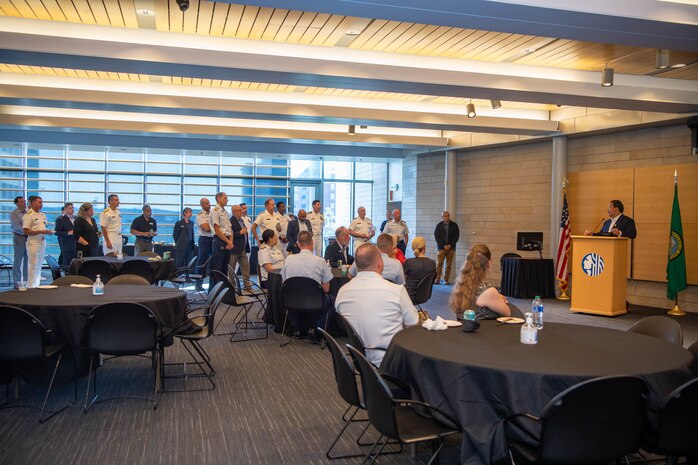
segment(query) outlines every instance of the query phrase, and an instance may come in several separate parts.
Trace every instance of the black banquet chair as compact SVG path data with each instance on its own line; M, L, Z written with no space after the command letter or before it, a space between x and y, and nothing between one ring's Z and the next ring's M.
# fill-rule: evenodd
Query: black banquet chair
M668 317L656 315L654 316L646 317L638 321L630 327L627 331L639 334L655 337L680 346L683 344L683 335L681 327L676 321Z
M391 439L398 441L402 444L413 444L431 440L433 453L428 463L430 465L437 459L443 446L443 438L461 432L457 422L445 412L427 403L415 400L393 398L392 392L375 367L354 347L346 345L359 371L369 419L380 435L367 455L364 464L370 458L369 464L373 464Z
M145 260L128 260L123 263L119 269L118 272L119 275L124 275L128 274L133 275L137 275L145 279L151 284L154 282L154 275L153 270L150 264Z
M69 286L75 284L92 285L93 281L89 278L84 276L74 275L67 275L69 276L64 276L57 279L52 282L52 285L61 286Z
M90 365L85 396L84 412L86 413L94 403L127 398L153 401L155 411L159 401L162 352L160 337L162 330L160 323L150 309L141 304L130 302L115 302L101 305L93 309L89 314L86 332L87 348L90 354ZM97 374L96 361L100 354L107 355L113 358L125 356L139 356L148 352L152 352L152 363L154 382L154 394L153 398L128 396L97 400ZM91 383L95 389L93 399L89 399Z
M152 283L143 277L135 274L119 274L111 279L109 282L109 285L132 285L151 286Z
M342 436L350 425L355 422L367 422L370 420L356 417L357 413L361 410L367 410L359 393L357 381L358 372L347 354L346 355L338 342L328 333L321 328L317 328L325 340L332 356L334 374L338 392L342 398L348 405L341 418L345 423L326 452L326 457L330 459L337 459L359 457L364 457L366 453L353 453L341 455L332 454L334 448ZM361 439L371 423L367 423L356 440L356 444L361 446L372 445L372 443L362 443ZM392 451L387 453L397 453L401 452L402 448L396 451Z
M90 278L93 282L96 281L96 276L100 274L100 279L104 285L113 277L117 274L114 268L109 262L102 260L86 260L81 263L78 269L78 275Z
M698 340L688 347L688 349L692 354L694 358L693 360L692 367L693 374L697 377L698 377Z
M538 464L561 465L598 464L620 460L626 455L636 452L639 448L649 395L648 387L641 378L630 376L609 376L584 381L565 390L553 398L543 409L539 417L529 413L517 413L507 419L508 437L525 435L527 441L509 439L509 449L516 464ZM527 432L532 429L540 431L536 437ZM537 449L528 443L538 443Z
M12 272L13 264L12 259L4 255L0 255L0 276L4 272L7 274L8 286L12 286Z
M431 299L433 286L436 275L436 269L435 271L431 272L421 280L415 288L414 295L411 300L414 305L421 310L421 304L425 303Z
M22 309L10 306L0 306L0 365L10 365L10 375L17 383L21 383L21 368L23 364L41 361L55 360L51 378L41 407L11 402L3 404L0 409L15 408L28 408L40 410L39 423L43 423L70 406L72 401L54 411L45 409L46 408L65 349L69 348L62 335L51 330L47 330L41 322L34 316ZM74 396L77 401L77 378L74 382ZM9 399L9 384L7 384L7 393ZM45 411L48 415L44 416Z
M689 465L698 463L698 442L695 435L698 431L698 378L694 378L675 389L662 404L658 410L657 427L647 426L643 442L643 449L656 453L667 455L666 463L672 465L677 464L677 457L687 457ZM689 433L693 431L693 436Z
M211 358L200 342L214 335L215 318L217 311L229 290L229 289L219 286L223 283L217 283L218 289L214 289L210 294L215 294L213 300L208 306L205 312L197 316L190 317L175 328L173 332L174 337L180 340L183 346L197 367L199 371L194 373L186 373L187 363L167 363L163 363L163 370L168 366L182 366L182 373L169 375L163 374L163 392L197 391L214 390L216 386L213 377L216 372L211 362ZM187 386L183 389L172 389L166 388L165 383L167 379L180 378L186 381L190 378L203 378L209 383L209 388L191 388Z
M292 277L287 279L283 282L281 291L282 303L284 310L284 321L282 329L280 347L283 347L295 340L291 338L284 342L284 338L288 329L289 318L289 314L292 313L299 315L319 315L325 309L324 296L324 292L320 284L311 278L303 277ZM327 317L323 329L327 330Z
M230 335L230 342L237 342L257 340L268 337L268 328L266 336L262 336L247 338L235 339L236 336L247 332L249 323L249 313L253 305L258 302L255 298L242 295L224 273L214 270L212 275L216 281L214 288L222 281L223 287L229 290L222 302L227 307L219 321L215 326L216 335ZM234 331L219 333L217 329L223 321L228 313L233 308L238 309L233 319ZM254 329L265 329L261 327Z

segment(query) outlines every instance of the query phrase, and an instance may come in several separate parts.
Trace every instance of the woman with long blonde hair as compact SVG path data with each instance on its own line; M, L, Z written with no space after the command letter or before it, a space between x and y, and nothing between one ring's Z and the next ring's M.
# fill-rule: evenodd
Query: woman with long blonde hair
M473 309L479 319L495 319L501 316L511 316L511 311L506 298L498 292L496 288L484 281L491 267L491 252L485 244L476 244L471 248L457 277L456 283L450 297L449 304L456 314L458 318L462 318L464 310Z

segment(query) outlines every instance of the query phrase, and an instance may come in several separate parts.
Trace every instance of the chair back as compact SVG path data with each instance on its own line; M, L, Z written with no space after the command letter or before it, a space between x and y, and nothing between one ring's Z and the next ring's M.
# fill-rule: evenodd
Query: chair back
M643 422L645 416L649 394L648 387L641 378L630 376L612 376L588 380L567 389L551 400L544 409L541 415L542 424L537 462L541 464L555 464L572 463L577 464L602 463L616 460L639 449Z
M349 340L349 344L361 352L362 355L366 355L365 349L365 345L362 339L359 335L355 330L349 321L342 315L338 313L340 317L348 336Z
M61 277L53 281L51 285L62 286L69 286L72 284L79 284L92 285L93 281L89 278L84 276L74 275L69 275L67 276Z
M93 309L88 316L88 322L86 330L87 338L87 347L91 352L117 356L126 355L137 355L146 352L156 350L158 346L158 335L160 328L160 324L157 318L150 309L141 304L130 302L115 302L101 305Z
M228 271L228 276L233 276L233 281L232 281L235 286L235 289L238 294L239 295L243 295L243 286L240 277L230 265L227 265Z
M141 276L134 274L119 274L110 280L109 283L111 285L134 285L151 286L151 282Z
M196 267L198 256L194 256L186 266L189 274L193 274L196 268Z
M662 339L668 342L676 344L680 346L683 344L683 335L681 327L676 321L668 317L655 315L656 316L645 317L634 324L626 331L654 337Z
M500 258L500 267L503 263L504 259L509 258L521 258L521 255L517 253L504 253Z
M131 259L123 263L118 271L119 276L120 275L128 274L133 275L137 275L143 278L150 284L152 284L154 280L154 275L153 270L151 266L147 260Z
M43 336L46 331L42 323L35 317L23 309L11 306L0 306L0 361L9 362L19 362L31 360L43 357L44 353Z
M217 270L212 270L212 276L216 282L216 284L221 283L223 284L223 288L225 288L229 290L222 301L224 304L235 307L240 307L242 306L237 300L238 295L235 286L229 279L227 275Z
M692 354L694 358L693 359L692 369L693 373L697 378L698 376L698 340L688 347L688 349Z
M356 407L363 407L359 395L354 364L344 352L337 340L319 326L316 330L324 337L330 350L332 356L334 373L338 391L341 397L349 404Z
M157 253L149 251L141 251L137 253L138 256L151 257L160 257Z
M416 287L414 292L414 296L412 299L413 305L419 305L429 301L432 295L432 291L433 285L436 275L436 270L432 271L420 281Z
M109 262L102 260L86 260L81 263L78 269L78 275L90 278L93 282L96 281L96 276L100 275L101 282L105 284L116 275L115 269Z
M281 292L283 307L297 313L306 313L320 311L324 309L324 292L320 284L311 278L303 277L294 277L286 279L283 283Z
M200 275L195 278L197 279L203 279L209 276L210 272L212 256L209 256L204 263L200 266L195 266L193 272L190 272L190 274L196 274L197 270Z
M684 457L698 457L698 441L688 432L693 431L698 433L698 377L675 389L660 406L657 433L652 450L666 455Z
M207 296L206 300L207 302L207 306L210 308L218 294L219 293L223 290L224 290L224 283L219 281L209 290Z
M379 433L392 439L399 439L399 435L392 393L379 374L377 370L366 358L360 351L350 345L346 345L357 367L360 374L362 387L365 394L364 402L367 408L369 420Z
M205 325L207 327L209 336L214 334L215 324L215 319L216 313L221 303L230 289L226 288L220 287L215 298L213 300L204 316L205 316L206 320Z
M61 268L59 264L56 259L52 256L50 255L46 255L46 261L51 271L53 280L60 278L62 275Z

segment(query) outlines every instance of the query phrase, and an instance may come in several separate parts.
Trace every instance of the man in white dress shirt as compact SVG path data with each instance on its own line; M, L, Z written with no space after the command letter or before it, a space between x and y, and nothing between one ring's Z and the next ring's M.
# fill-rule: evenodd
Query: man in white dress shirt
M391 283L382 278L383 264L381 251L372 244L364 244L355 251L355 261L358 271L357 276L339 290L335 303L336 308L362 339L365 344L367 359L379 367L387 348L395 334L406 327L416 325L419 320L418 314L404 286Z
M366 210L363 206L358 208L358 216L350 223L349 228L350 234L354 239L354 251L356 251L360 245L371 241L372 238L375 234L375 228L370 218L366 217Z
M317 317L313 316L309 318L291 314L291 324L303 334L310 328L314 328L317 326L324 327L328 317L328 313L332 312L333 306L332 301L328 294L330 287L330 282L333 277L330 267L322 257L313 254L313 237L310 232L303 231L298 234L297 244L300 248L300 253L289 255L286 259L281 271L282 281L286 280L293 277L305 277L310 278L319 283L325 293L325 307L322 313Z
M403 265L398 260L390 257L394 254L395 248L395 241L393 236L386 233L382 233L377 237L376 245L380 251L383 261L383 267L382 274L383 278L397 284L404 285L405 281ZM351 279L357 275L357 267L356 260L349 270L349 278Z
M310 222L312 226L312 229L314 245L313 251L317 256L322 257L323 255L323 249L324 245L323 240L324 216L321 210L321 204L320 200L313 200L312 205L313 211L307 214L307 218Z
M200 205L202 209L196 216L196 222L198 226L198 242L197 265L196 274L203 274L204 270L204 266L212 255L212 249L213 233L209 222L211 209L210 204L210 200L207 198L200 198ZM197 281L196 286L197 291L203 290L202 284Z

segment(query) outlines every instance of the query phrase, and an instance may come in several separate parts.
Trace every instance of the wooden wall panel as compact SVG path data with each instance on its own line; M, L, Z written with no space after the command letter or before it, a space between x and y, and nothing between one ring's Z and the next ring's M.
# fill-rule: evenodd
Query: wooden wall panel
M674 169L679 172L679 199L686 250L688 283L698 285L698 201L698 182L698 165L690 165L675 165L657 166L635 169L635 219L638 230L638 238L634 241L635 255L633 269L633 278L654 281L666 281L667 253L674 188L673 179Z

